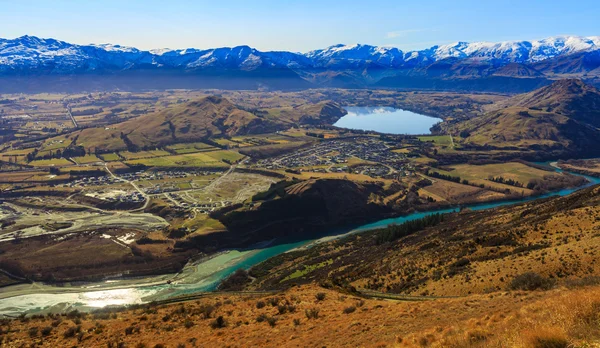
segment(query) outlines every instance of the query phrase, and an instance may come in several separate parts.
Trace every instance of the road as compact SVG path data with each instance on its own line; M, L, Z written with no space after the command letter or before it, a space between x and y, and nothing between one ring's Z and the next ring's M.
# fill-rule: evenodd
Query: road
M144 205L142 207L131 210L129 211L132 212L137 211L141 211L145 210L149 203L150 199L150 197L142 190L139 187L135 182L128 180L122 178L115 175L108 167L106 162L104 162L104 166L110 176L117 180L128 183L136 189L145 199Z
M163 300L153 301L152 304L160 305L176 303L194 301L203 298L209 297L232 296L258 296L258 297L274 295L281 293L281 291L275 290L272 291L267 290L263 291L237 291L227 292L223 291L207 292L200 292L195 294L171 298Z
M170 201L176 206L179 207L180 205L177 201L173 199L169 193L163 193L164 197Z
M108 167L106 162L104 162L104 166L111 177L117 180L128 183L136 189L145 199L144 205L142 207L131 210L129 212L141 211L145 210L149 203L151 197L156 196L163 196L170 201L175 204L176 207L181 205L170 196L171 193L185 193L195 191L202 191L209 192L222 182L224 178L233 172L238 165L232 165L225 173L214 180L206 186L201 188L196 188L186 189L175 191L165 192L153 194L147 194L133 181L127 180L115 175ZM243 161L246 157L243 157L239 162Z
M393 300L402 301L430 301L440 299L446 299L461 298L461 296L417 296L397 294L379 292L370 290L361 289L357 291L361 295L368 298L376 298Z
M66 109L66 113L70 118L75 128L79 128L78 124L71 112L71 108L67 105Z

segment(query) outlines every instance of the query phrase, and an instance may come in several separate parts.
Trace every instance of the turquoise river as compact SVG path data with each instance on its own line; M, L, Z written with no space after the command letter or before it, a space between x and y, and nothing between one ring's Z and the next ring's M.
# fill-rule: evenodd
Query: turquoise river
M13 315L26 312L30 313L59 312L73 309L86 310L112 305L123 305L143 303L194 293L214 290L220 281L240 268L247 269L274 256L297 248L306 247L348 234L387 226L423 217L430 214L454 212L459 208L449 208L433 211L419 212L404 216L377 221L356 228L331 231L320 238L290 243L281 242L277 243L266 242L247 250L235 250L225 251L209 258L189 263L180 273L151 277L110 280L97 283L73 284L57 286L39 283L16 285L0 289L0 314ZM600 178L585 176L589 181L585 186L569 189L565 189L539 196L517 200L465 206L474 210L480 210L520 203L550 196L564 196L586 187L600 183Z

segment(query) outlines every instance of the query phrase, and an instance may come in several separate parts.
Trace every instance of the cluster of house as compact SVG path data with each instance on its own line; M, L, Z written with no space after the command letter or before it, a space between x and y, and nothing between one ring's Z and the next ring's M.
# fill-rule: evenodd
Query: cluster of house
M383 177L394 172L400 172L404 175L411 173L413 169L405 154L392 151L393 147L389 145L384 141L376 138L356 138L354 139L343 139L318 143L311 147L294 153L272 158L260 160L256 165L268 169L278 169L299 168L313 172L348 172L368 175L374 177ZM346 165L351 157L376 164L365 164L358 168Z

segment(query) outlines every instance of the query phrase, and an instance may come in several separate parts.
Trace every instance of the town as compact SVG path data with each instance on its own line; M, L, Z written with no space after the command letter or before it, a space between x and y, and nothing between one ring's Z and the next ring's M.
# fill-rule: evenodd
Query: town
M394 151L398 143L384 141L379 138L369 137L354 137L347 139L340 139L323 141L315 144L308 148L289 154L257 161L257 167L273 170L288 169L294 169L300 171L343 173L365 174L374 178L391 178L414 175L415 165L411 162L406 153Z

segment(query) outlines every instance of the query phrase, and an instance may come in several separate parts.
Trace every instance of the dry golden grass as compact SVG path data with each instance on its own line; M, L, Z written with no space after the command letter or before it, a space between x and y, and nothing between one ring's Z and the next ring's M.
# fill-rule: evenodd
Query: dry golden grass
M427 346L436 347L510 347L541 348L600 347L600 287L593 287L571 290L565 288L545 293L537 293L538 299L533 302L523 301L524 305L516 310L508 313L492 312L478 320L474 319L459 323L450 327L412 334L406 337L402 346L411 347L422 346L427 339Z
M536 348L575 347L597 347L600 337L600 286L573 289L562 288L546 292L501 292L485 295L474 295L464 298L419 302L401 302L364 299L311 285L291 289L283 293L259 297L219 294L196 301L179 304L163 305L91 315L78 319L73 316L49 317L1 322L0 342L7 347L19 347L33 344L49 347L67 346L98 347L116 346L120 343L127 347L153 347L159 343L167 347L430 347L513 347ZM44 337L41 332L45 327L52 327L51 333ZM219 328L216 321L221 316L223 327ZM326 297L319 301L319 293Z

